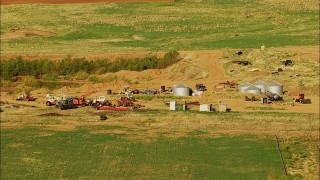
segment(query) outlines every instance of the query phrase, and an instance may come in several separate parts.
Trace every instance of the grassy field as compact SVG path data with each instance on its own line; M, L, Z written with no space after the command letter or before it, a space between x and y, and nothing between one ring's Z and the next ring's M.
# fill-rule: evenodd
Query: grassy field
M61 111L57 109L43 109L24 107L17 110L6 108L1 114L1 157L1 174L4 179L42 179L55 177L65 179L79 179L108 177L117 179L121 178L164 179L172 178L181 179L255 179L302 178L313 179L318 172L316 160L319 156L317 149L317 115L313 114L263 112L247 113L234 112L225 114L215 113L206 113L193 111L187 112L172 112L160 110L120 113L97 111L90 108L83 108L76 110ZM275 135L279 138L281 153L284 159L286 168L289 173L286 177ZM110 118L104 122L99 121L99 114L106 114ZM58 113L65 116L42 116L46 113ZM26 110L30 114L24 114Z
M264 46L288 46L317 45L319 41L318 33L319 31L317 1L312 0L299 2L301 6L291 5L265 1L249 0L223 1L218 0L211 0L203 2L181 1L175 2L141 3L84 4L45 5L41 4L1 6L1 31L2 35L14 29L37 29L51 32L57 34L49 37L41 36L25 37L5 39L1 41L1 55L20 54L60 54L67 55L82 54L142 52L146 51L189 50L232 48L250 48Z
M187 137L175 139L170 139L163 137L156 138L151 142L128 141L122 137L127 135L115 134L93 134L89 131L93 129L97 130L123 129L123 127L96 126L92 127L80 127L75 131L45 131L38 128L26 128L10 130L4 130L2 133L2 140L1 153L5 155L2 161L2 178L9 179L13 178L34 179L46 179L52 177L67 179L89 178L97 179L106 177L118 179L121 178L151 178L159 179L182 178L186 179L191 178L201 179L206 178L212 179L216 178L223 179L261 179L273 175L284 175L281 158L275 141L267 139L258 139L253 136L227 136L215 138L207 138Z

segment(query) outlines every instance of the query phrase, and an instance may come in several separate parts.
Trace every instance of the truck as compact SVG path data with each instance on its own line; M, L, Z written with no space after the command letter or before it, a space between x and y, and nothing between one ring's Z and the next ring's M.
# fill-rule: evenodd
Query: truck
M65 100L61 100L57 101L56 108L60 108L61 110L68 109L76 108L80 106L82 106L82 102L81 99L77 98L66 98Z
M48 106L52 106L58 104L59 101L62 101L66 99L66 96L64 94L60 94L60 96L54 96L50 94L46 94L47 102L46 100L46 105Z

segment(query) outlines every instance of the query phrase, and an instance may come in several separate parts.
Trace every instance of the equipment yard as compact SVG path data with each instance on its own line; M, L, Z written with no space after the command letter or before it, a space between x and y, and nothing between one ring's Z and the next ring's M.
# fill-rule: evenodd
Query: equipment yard
M84 0L54 1L40 0L3 0L1 7L1 80L0 118L1 134L1 179L297 179L319 179L319 41L318 10L318 2L314 0L297 1L279 0L235 0L236 5L231 1L211 0L207 1L187 0L176 1L154 0L137 1L125 0Z

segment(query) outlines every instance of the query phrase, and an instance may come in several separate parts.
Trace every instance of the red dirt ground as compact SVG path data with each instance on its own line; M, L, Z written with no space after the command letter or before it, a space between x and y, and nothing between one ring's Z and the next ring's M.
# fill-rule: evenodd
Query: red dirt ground
M171 0L1 0L1 5L20 4L63 4L80 3L105 3L124 2L168 2Z

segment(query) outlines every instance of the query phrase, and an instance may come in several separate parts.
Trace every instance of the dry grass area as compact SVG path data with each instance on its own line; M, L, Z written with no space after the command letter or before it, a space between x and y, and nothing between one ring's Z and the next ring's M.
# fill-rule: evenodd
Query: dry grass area
M260 0L264 3L270 4L279 5L283 7L288 10L293 11L304 11L315 10L319 10L319 1L317 0Z
M2 0L1 3L1 5L20 4L66 4L83 3L109 3L128 2L168 2L168 0Z
M31 37L38 36L52 36L56 35L55 33L44 31L33 29L12 29L11 31L6 33L2 35L1 36L1 40L17 38Z

